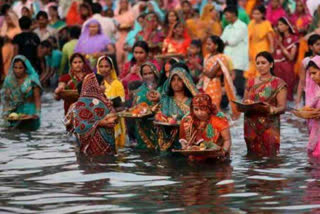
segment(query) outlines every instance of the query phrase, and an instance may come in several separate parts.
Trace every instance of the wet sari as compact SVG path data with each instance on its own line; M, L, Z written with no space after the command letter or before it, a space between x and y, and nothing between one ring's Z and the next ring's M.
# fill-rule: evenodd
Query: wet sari
M318 119L309 119L307 121L309 132L309 141L307 147L308 152L313 154L312 155L320 158L320 120ZM306 106L308 106L314 108L320 108L320 86L315 83L312 79L310 74L307 70L306 75L306 84L305 88ZM320 57L318 56L317 56L311 59L311 60L318 65L320 65Z
M136 129L137 149L151 149L153 150L157 148L157 135L156 130L153 124L153 121L148 118L143 118L141 119L137 119L136 122ZM154 103L153 103L147 99L147 95L150 90L147 86L146 82L144 82L137 90L136 96L134 100L134 105L136 105L142 103L147 103L150 107L154 105ZM143 65L149 65L151 69L155 75L158 80L159 78L159 72L155 66L151 63L146 63Z
M3 116L6 117L12 112L28 115L37 115L39 119L25 120L27 121L9 122L7 120L6 126L11 127L15 127L24 129L37 130L40 126L40 113L41 112L37 111L35 103L30 101L34 97L33 89L37 87L42 88L38 75L27 58L21 55L17 55L12 61L10 69L8 74L4 81L3 86L1 92L1 96L3 107ZM18 59L23 61L26 67L27 76L22 84L20 86L18 83L13 70L14 62Z
M175 117L178 122L182 120L182 118L190 112L190 106L193 95L194 97L198 92L189 73L183 68L177 67L172 70L168 79L168 83L164 89L164 93L160 100L160 110L162 114L168 117ZM166 127L158 126L158 145L161 151L167 151L173 149L180 149L181 146L178 140L179 132L179 127ZM172 94L171 83L172 77L178 75L183 82L186 88L190 93L192 97L186 97L185 101L183 102L176 100Z
M96 155L111 155L116 153L114 134L114 129L107 128L103 127L99 127L98 123L106 117L112 111L107 106L107 98L101 93L99 84L94 73L90 73L92 74L87 75L83 81L82 89L79 100L71 106L67 114L65 120L67 127L69 127L69 131L74 133L78 140L80 148L80 152L84 153L84 154L93 156Z
M204 142L216 144L222 147L223 145L223 140L221 134L222 131L230 127L227 119L222 112L218 112L216 106L212 102L210 96L206 94L197 94L193 99L190 108L190 114L184 117L181 122L180 127L180 134L179 132L180 138L179 142L189 146L197 145L201 142ZM196 107L206 111L209 116L209 119L205 121L200 121L195 114L193 110Z
M280 145L280 115L266 115L258 113L252 112L246 112L244 119L244 137L247 145L248 153L257 155L266 156L276 155L279 151ZM286 87L285 82L279 78L273 76L270 80L262 82L256 84L257 79L249 79L248 81L246 90L247 94L247 98L255 102L266 102L273 106L277 106L277 101L276 97L279 92Z
M111 74L110 74L113 80L112 83L108 83L105 79L103 82L105 89L105 95L108 99L112 99L118 97L120 97L123 103L125 100L125 93L124 88L122 84L118 79L117 76L112 59L109 57L101 56L97 61L97 73L101 75L100 71L99 70L99 64L103 59L107 59L112 66ZM114 128L115 130L115 143L118 149L124 147L126 139L126 129L125 122L124 118L121 118Z

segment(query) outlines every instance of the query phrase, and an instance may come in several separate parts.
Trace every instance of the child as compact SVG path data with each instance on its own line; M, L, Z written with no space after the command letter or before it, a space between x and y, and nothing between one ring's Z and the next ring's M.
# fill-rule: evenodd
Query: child
M221 150L219 155L223 158L228 157L230 153L231 143L231 138L228 120L226 118L223 113L217 111L216 106L212 102L210 96L206 94L197 94L192 100L190 107L190 114L183 118L180 125L180 138L179 142L181 143L182 149L199 150L204 150L216 147L216 145L220 146ZM205 157L197 158L199 160L204 160L211 157L206 155ZM188 157L192 159L195 157Z
M202 47L201 41L199 40L192 40L190 45L188 49L187 64L188 68L189 67L191 75L195 84L197 84L197 83L202 72L202 66L203 60L201 47Z

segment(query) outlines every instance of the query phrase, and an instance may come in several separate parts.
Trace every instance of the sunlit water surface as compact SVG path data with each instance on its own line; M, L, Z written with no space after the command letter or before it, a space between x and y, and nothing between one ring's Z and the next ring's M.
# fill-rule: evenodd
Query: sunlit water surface
M145 213L320 213L320 164L308 157L305 150L308 138L306 126L303 120L297 119L289 113L282 116L281 151L277 158L252 159L246 156L246 147L243 138L243 118L233 124L232 129L233 144L232 149L232 162L227 164L211 163L204 164L200 163L188 162L185 158L169 157L162 155L138 152L129 147L122 150L115 157L100 159L91 159L77 153L75 141L66 134L62 121L63 115L62 102L57 102L52 99L52 94L48 93L43 95L42 117L42 126L37 132L8 131L1 128L0 135L0 213Z

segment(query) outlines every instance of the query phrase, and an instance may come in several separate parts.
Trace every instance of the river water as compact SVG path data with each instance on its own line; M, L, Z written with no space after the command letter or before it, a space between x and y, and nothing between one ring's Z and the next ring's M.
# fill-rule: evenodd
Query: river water
M313 160L308 157L305 150L308 138L306 126L303 120L297 119L289 113L282 116L281 150L278 157L272 158L253 159L246 156L246 147L243 138L243 118L233 124L232 131L233 142L231 163L225 164L210 163L204 164L189 162L184 158L168 157L150 153L139 153L130 148L126 148L120 151L116 157L101 159L88 158L77 153L76 145L71 138L65 133L62 121L63 115L62 102L57 102L52 99L52 94L47 93L42 96L42 125L38 131L28 133L20 131L8 131L0 128L0 213L138 213L320 213L320 160Z

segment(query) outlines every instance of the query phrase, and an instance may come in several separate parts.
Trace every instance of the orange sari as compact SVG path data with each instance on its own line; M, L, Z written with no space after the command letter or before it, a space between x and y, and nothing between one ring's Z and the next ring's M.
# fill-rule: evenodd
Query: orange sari
M204 63L204 70L210 70L214 65L218 63L220 67L216 78L211 78L204 76L201 78L200 83L202 86L203 91L211 97L213 104L215 104L218 110L220 111L220 106L222 98L222 86L220 78L222 74L224 77L224 87L228 98L230 102L231 108L233 115L237 116L241 113L238 112L236 105L230 101L236 100L236 92L231 76L232 67L232 63L230 59L226 55L222 54L218 54L214 55L209 55L205 58Z

